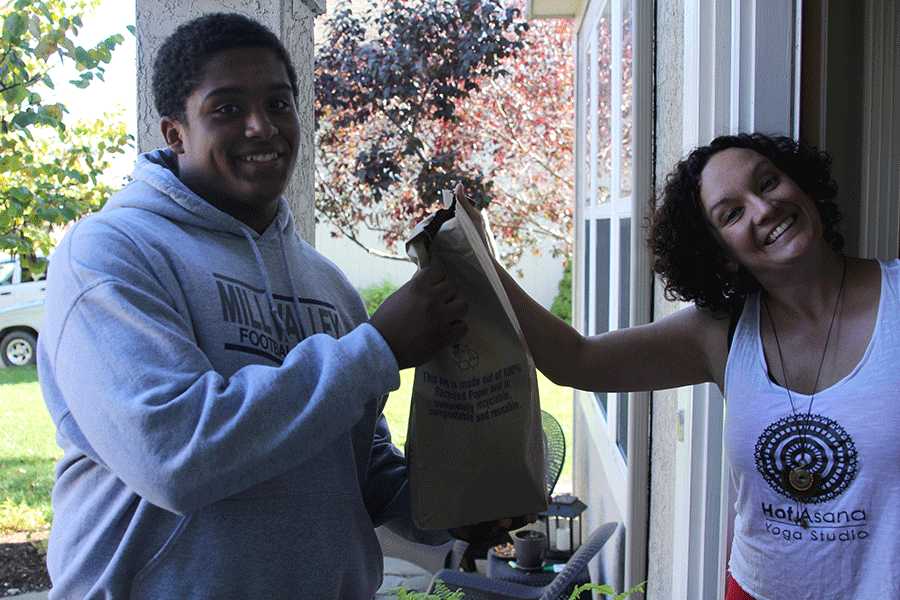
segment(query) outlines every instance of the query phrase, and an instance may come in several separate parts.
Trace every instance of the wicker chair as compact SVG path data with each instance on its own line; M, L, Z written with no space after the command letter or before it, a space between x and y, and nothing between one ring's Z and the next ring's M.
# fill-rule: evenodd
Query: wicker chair
M466 600L515 600L519 599L544 600L567 600L571 593L570 589L575 578L611 537L619 526L614 522L604 524L593 532L586 543L577 550L550 584L542 587L530 586L488 577L482 575L447 569L436 573L427 592L433 593L442 585L450 591L463 590Z

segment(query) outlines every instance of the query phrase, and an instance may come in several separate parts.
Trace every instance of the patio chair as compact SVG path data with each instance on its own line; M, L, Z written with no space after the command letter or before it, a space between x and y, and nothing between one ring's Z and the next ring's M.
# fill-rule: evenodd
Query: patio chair
M520 584L472 573L446 569L436 573L427 592L434 594L439 581L450 591L463 590L466 600L515 600L519 599L546 600L568 600L571 592L570 588L576 576L581 573L585 566L600 550L618 528L618 523L611 522L603 525L594 531L585 544L580 547L568 561L562 571L546 586L539 587Z
M565 458L566 452L565 434L558 421L548 412L541 410L546 467L547 495L551 496L561 473Z
M454 569L458 568L463 558L461 553L466 548L457 548L455 539L438 546L431 546L414 542L406 539L385 527L378 527L375 531L383 552L384 556L402 559L420 567L432 575L443 569Z

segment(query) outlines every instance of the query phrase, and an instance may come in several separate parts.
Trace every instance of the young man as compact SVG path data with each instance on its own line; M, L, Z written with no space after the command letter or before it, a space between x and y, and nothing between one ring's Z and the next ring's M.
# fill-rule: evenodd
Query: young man
M415 532L409 521L409 501L404 458L393 445L381 412L388 392L399 387L399 369L418 365L464 334L466 305L440 271L421 270L369 320L360 297L337 268L300 239L282 194L293 169L299 144L296 76L283 46L269 30L243 16L206 15L180 27L163 44L155 65L154 92L166 148L139 156L130 185L112 197L102 212L79 221L56 249L49 277L39 359L41 386L63 450L53 496L55 516L48 553L53 598L266 598L371 598L382 580L382 556L372 528L385 523L421 541L443 542L447 534Z

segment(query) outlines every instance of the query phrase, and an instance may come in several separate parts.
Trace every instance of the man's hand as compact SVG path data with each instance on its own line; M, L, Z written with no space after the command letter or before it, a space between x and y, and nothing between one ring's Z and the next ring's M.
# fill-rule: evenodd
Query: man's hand
M473 525L450 529L449 533L456 538L477 546L492 546L503 541L505 537L509 532L536 522L538 518L537 513L513 518L506 518L495 521L488 521Z
M467 326L460 320L468 313L468 304L464 298L459 296L456 284L446 278L442 270L436 266L430 266L416 272L408 282L385 300L368 322L377 329L393 352L400 369L418 366L427 362L441 349L460 340L468 331Z

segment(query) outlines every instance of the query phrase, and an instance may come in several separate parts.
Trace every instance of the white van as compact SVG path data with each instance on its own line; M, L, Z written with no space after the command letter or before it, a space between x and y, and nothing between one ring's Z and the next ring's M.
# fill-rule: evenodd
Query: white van
M14 305L44 298L46 283L46 265L38 274L33 274L31 269L24 265L19 257L11 258L5 255L0 255L0 309ZM39 256L38 260L46 262L45 258Z
M42 324L44 309L44 298L27 302L0 309L0 361L7 367L30 365L36 362L36 342Z

